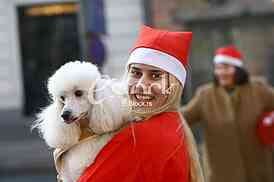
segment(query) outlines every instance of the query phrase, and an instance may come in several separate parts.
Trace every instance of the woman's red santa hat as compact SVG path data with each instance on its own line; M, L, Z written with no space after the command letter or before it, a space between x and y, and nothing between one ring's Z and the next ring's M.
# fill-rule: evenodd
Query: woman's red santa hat
M131 51L129 59L127 65L127 70L130 64L136 63L150 65L162 69L176 77L183 87L186 79L186 73L187 59L191 41L192 37L192 32L173 32L155 29L151 28L147 26L143 25L140 31L139 36L132 50Z
M234 66L241 67L243 66L242 57L241 53L233 46L225 46L227 47L217 48L214 54L214 63L216 64L220 63L229 64Z

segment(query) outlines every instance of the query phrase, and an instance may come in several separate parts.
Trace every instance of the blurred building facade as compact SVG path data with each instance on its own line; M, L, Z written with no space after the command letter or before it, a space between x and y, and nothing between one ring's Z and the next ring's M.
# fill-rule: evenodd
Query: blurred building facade
M274 57L273 53L274 47L274 1L268 0L194 0L190 1L186 0L175 0L171 1L159 0L150 0L152 19L151 23L156 27L177 30L193 31L193 37L192 48L190 58L190 70L191 76L189 81L190 89L190 95L199 85L212 79L212 74L213 63L212 65L213 52L215 48L229 44L233 44L237 46L243 54L245 65L251 74L266 77L271 84L274 85Z
M0 91L0 111L13 110L17 111L24 110L25 105L28 100L39 100L40 94L45 94L46 90L45 85L46 78L59 66L68 61L78 59L82 60L86 58L82 53L82 40L87 39L87 33L95 33L93 32L83 32L82 27L81 16L88 16L88 13L83 14L79 8L81 0L4 0L0 2L0 44L1 48L0 59L0 85L2 89ZM143 5L141 0L130 1L124 0L113 1L109 0L95 0L98 2L103 2L104 6L103 12L99 12L104 18L104 27L106 27L102 41L106 46L107 54L107 59L102 72L118 78L121 76L121 70L127 59L128 51L137 35L139 26L143 18ZM88 25L91 20L91 17L84 17ZM43 93L35 92L37 86ZM94 22L98 28L100 22ZM32 98L25 98L27 94ZM37 107L40 104L32 104ZM97 30L93 28L91 31Z
M118 78L122 76L128 53L137 35L139 26L143 21L144 7L143 0L136 0L132 1L124 0L26 0L0 0L0 7L0 121L1 145L0 156L0 181L6 182L27 181L55 181L55 175L51 153L42 140L35 134L31 134L30 128L30 124L33 119L33 114L39 111L39 108L44 106L48 103L46 87L46 80L58 67L66 62L76 60L83 60L92 61L84 54L89 45L85 44L93 33L99 33L101 37L100 43L106 47L107 55L104 66L102 70L104 73ZM99 3L89 7L94 9L81 9L84 3ZM105 32L97 31L100 23L104 27ZM100 16L101 20L92 16ZM96 26L97 30L88 26ZM94 7L98 5L100 8Z

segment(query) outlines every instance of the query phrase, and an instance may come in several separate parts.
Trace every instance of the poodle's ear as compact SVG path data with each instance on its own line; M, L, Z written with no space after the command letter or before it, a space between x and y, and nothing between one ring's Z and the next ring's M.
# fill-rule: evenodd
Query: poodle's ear
M108 80L99 80L96 84L96 88L94 92L89 94L91 94L95 95L95 99L94 97L92 104L92 107L89 118L89 123L90 127L95 133L99 134L115 130L121 127L126 121L123 117L127 114L125 109L123 107L123 101L120 96L114 93L112 89L112 83Z
M81 132L78 126L74 123L73 123L69 125L63 122L62 117L61 119L62 104L57 101L56 101L44 109L37 115L37 119L34 123L33 127L31 128L37 128L48 145L53 148L63 148L74 144L79 141L80 133Z

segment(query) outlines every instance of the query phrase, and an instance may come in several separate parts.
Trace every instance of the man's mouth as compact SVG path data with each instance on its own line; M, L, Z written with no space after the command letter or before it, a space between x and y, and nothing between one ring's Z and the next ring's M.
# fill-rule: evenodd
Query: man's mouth
M154 99L154 96L150 95L138 94L134 94L135 99L138 101L144 101L145 102L150 101Z

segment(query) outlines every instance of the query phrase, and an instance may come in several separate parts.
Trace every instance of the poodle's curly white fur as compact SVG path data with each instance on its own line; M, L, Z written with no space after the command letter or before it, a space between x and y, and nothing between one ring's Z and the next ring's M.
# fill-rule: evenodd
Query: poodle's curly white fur
M68 149L63 156L63 163L62 170L58 170L63 182L72 182L77 180L85 168L93 162L98 153L106 143L110 140L113 135L113 131L118 129L127 122L131 120L127 104L126 90L121 84L110 79L103 78L95 65L87 62L74 61L67 63L58 69L48 80L48 89L52 103L41 111L38 115L38 119L34 123L33 128L38 128L44 140L51 148L58 149ZM80 127L78 121L83 115L86 112L89 122L89 128L98 135L91 140L87 140L79 143L80 137L82 132ZM67 111L71 114L66 118L67 122L62 118L62 114Z

